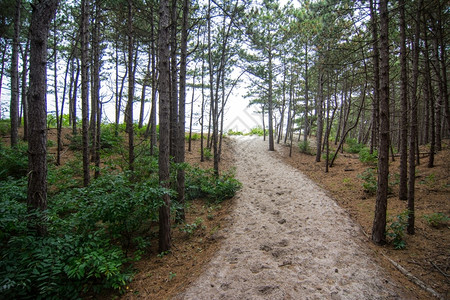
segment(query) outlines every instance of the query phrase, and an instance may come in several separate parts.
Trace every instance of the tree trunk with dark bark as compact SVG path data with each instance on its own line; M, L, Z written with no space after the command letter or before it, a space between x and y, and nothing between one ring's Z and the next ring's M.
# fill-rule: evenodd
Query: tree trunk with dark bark
M47 74L46 70L47 62L47 45L50 23L55 14L58 3L58 0L43 0L32 5L32 11L30 29L30 82L28 102L29 114L28 160L29 159L27 204L28 212L38 211L43 214L47 207L47 133L46 122L47 118L46 97L46 91L47 85L46 78ZM45 218L42 214L39 218L30 219L30 227L34 228L41 237L46 234Z
M160 125L159 129L160 133L159 156L159 180L161 187L170 188L169 160L169 156L170 104L170 97L171 93L170 86L170 77L169 54L170 49L169 40L169 0L161 0L159 10L159 35L158 42L159 64L159 121ZM161 206L159 212L159 253L171 250L171 236L170 213L170 198L169 194L163 194L164 205Z
M372 231L372 241L378 245L382 245L386 243L386 224L387 202L388 186L389 164L389 80L389 51L388 28L389 23L388 16L388 10L387 6L388 0L381 0L379 5L380 15L380 75L380 112L379 116L380 120L378 160L378 176L376 200L375 213Z

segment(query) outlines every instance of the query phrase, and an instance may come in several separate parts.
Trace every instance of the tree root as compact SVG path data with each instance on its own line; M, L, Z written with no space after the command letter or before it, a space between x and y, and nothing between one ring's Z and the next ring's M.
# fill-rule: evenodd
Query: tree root
M433 289L425 284L425 283L406 270L405 268L391 259L383 253L380 253L392 264L402 273L412 282L420 287L438 299L445 300L445 298Z

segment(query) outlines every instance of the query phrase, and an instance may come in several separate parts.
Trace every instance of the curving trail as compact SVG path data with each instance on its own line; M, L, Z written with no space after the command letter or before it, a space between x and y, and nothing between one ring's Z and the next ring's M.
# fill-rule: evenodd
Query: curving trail
M175 299L406 299L403 289L395 285L374 261L370 252L361 242L365 238L360 229L338 205L320 188L298 171L276 158L276 154L267 151L267 144L259 138L249 137L237 137L234 143L238 179L243 183L243 189L238 193L235 208L231 216L231 227L222 231L224 238L221 248L200 277Z

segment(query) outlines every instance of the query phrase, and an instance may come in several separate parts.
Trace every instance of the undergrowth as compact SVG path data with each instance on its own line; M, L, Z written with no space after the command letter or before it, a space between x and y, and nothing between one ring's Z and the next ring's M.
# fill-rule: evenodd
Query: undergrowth
M24 145L12 150L7 147L0 147L1 160L0 183L0 247L2 251L2 258L0 262L0 292L2 298L21 299L77 299L100 292L105 289L124 291L133 277L134 270L132 264L148 251L151 244L149 236L156 228L159 217L159 209L163 204L163 194L169 194L173 200L173 210L180 206L176 201L176 194L175 190L161 188L158 181L158 156L150 156L148 144L142 143L136 150L135 172L127 171L122 157L111 155L108 162L101 170L102 175L87 187L81 187L82 172L81 161L78 156L61 167L50 166L48 177L49 186L48 207L43 217L40 213L26 210L27 180L26 175L27 157ZM216 176L212 170L205 170L185 164L172 164L171 171L174 175L177 170L184 169L186 173L186 206L191 199L202 198L208 203L219 203L233 196L242 184L235 179L232 171ZM43 220L48 232L46 236L38 236L32 229L32 220ZM121 146L111 129L105 137L110 143L112 153L118 153ZM198 220L192 224L187 224L183 227L188 234L202 226L202 221Z

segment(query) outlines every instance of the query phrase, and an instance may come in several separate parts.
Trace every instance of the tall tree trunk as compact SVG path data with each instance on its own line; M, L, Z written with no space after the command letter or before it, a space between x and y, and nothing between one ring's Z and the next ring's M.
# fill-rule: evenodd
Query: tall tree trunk
M182 25L181 40L180 71L180 77L179 108L178 137L177 145L176 162L181 164L185 162L185 112L186 94L187 50L189 19L189 0L183 0L183 10ZM184 208L185 204L185 169L182 167L177 170L177 200L180 207L177 212L177 219L185 222L185 212Z
M84 186L88 186L90 181L89 158L89 109L88 100L89 70L88 65L89 33L88 29L89 21L89 0L82 0L81 3L81 60L82 94L82 137L83 159L83 182Z
M151 103L152 101L150 119L149 121L151 126L150 135L150 151L151 155L153 155L156 147L157 141L156 118L156 107L157 101L156 97L157 87L157 83L156 52L155 40L154 25L154 21L153 14L154 16L153 7L152 5L150 18L151 26L151 63L152 67L151 84L152 84L151 91L152 95L151 96Z
M268 68L269 76L268 81L269 79L268 86L268 114L269 136L269 151L275 151L274 146L273 125L273 71L272 58L273 60L272 46L271 41L269 41L268 58Z
M20 22L21 0L16 0L15 3L14 26L13 45L12 49L11 68L11 93L10 112L11 134L11 147L15 147L18 142L19 113L19 81L18 62L19 42L20 26Z
M318 102L316 107L318 112L317 124L316 145L316 162L320 162L321 160L322 139L323 129L323 74L323 70L319 70L318 94L318 98L317 100Z
M134 172L134 139L133 116L133 104L134 96L135 74L135 68L133 68L134 56L134 39L133 16L133 5L132 0L128 0L128 17L127 21L128 41L128 82L128 99L127 103L125 116L126 124L126 130L128 134L128 156L129 170Z
M192 133L193 119L194 109L195 85L196 75L196 71L194 71L194 73L192 83L192 95L190 107L190 112L189 131L189 140L188 151L191 152L192 148Z
M435 145L435 120L434 107L435 105L433 89L431 77L430 59L429 54L430 48L429 50L428 36L427 31L428 33L427 23L424 23L424 31L425 59L424 64L425 62L425 95L428 100L426 102L428 114L430 118L429 125L426 131L430 131L430 148L428 164L428 168L434 167Z
M370 153L373 153L374 149L376 149L378 145L377 144L379 132L379 119L380 87L380 68L379 64L380 58L378 40L378 32L377 26L378 20L376 11L375 6L372 0L370 0L371 24L372 32L373 54L374 82L373 93L372 121L372 135L370 147Z
M5 59L7 51L8 45L6 42L6 40L2 39L0 42L1 42L2 56L1 64L0 77L0 99L1 99L2 87L4 71L5 71L5 65L6 59ZM1 108L1 100L0 102L0 120L2 119Z
M91 125L92 129L91 131L92 137L92 147L93 151L92 158L95 164L94 178L98 178L100 175L100 152L101 144L100 146L101 120L101 112L100 89L100 81L101 55L101 32L100 28L101 20L101 1L97 0L95 2L95 18L93 28L92 40L93 44L93 65L92 76L93 80L92 89L92 106L96 106L92 108L92 117Z
M57 0L43 0L32 5L32 11L30 29L30 70L29 105L29 121L28 154L29 163L28 168L28 183L27 206L29 212L37 210L44 214L47 207L47 151L46 144L47 140L46 119L47 115L46 106L46 85L47 45L50 23L55 14L58 2ZM31 220L30 226L34 228L40 236L46 235L45 217L43 214L40 219Z
M169 55L170 48L169 41L169 0L161 0L159 10L159 34L158 41L159 63L159 119L160 125L159 129L160 133L159 156L159 181L161 186L165 188L170 188L169 157L170 104L170 97L171 93L170 86L170 78ZM163 196L164 205L159 208L159 253L171 250L171 236L170 213L170 196L166 192Z
M80 73L81 72L79 60L76 58L73 59L76 61L76 73L74 74L73 66L73 62L72 60L71 66L72 70L71 75L72 73L71 80L71 87L72 93L69 89L69 97L70 97L69 101L70 111L69 113L72 126L72 134L75 135L77 134L77 100L78 84Z
M171 4L170 8L171 12L171 30L170 39L171 47L170 45L171 53L171 94L170 117L170 155L174 157L176 156L177 149L178 129L178 81L177 70L178 66L177 57L177 0L171 0Z
M306 42L305 47L305 97L305 127L303 140L305 147L307 143L307 139L310 129L308 116L309 110L309 87L308 82L309 84L308 73L308 68L309 64L308 57L308 45Z
M28 56L30 44L30 36L28 35L27 41L22 61L22 87L21 100L23 107L23 115L24 131L23 140L27 142L28 136L28 102L27 98L28 96L27 87L28 65ZM1 79L0 81L0 86L1 84Z
M388 186L389 164L389 132L390 128L389 123L389 51L388 28L389 23L388 16L388 0L380 0L379 8L380 12L380 68L381 72L380 83L380 121L378 161L378 177L376 201L374 221L372 231L372 241L378 245L386 244L386 222L387 202Z
M408 133L408 101L407 96L408 92L407 87L408 87L407 78L407 64L406 41L406 33L405 10L405 0L399 0L400 22L400 55L401 75L400 79L401 83L401 111L400 128L401 126L400 135L400 171L399 194L399 200L407 200L407 165L408 155L407 151Z
M418 131L417 126L418 126L417 121L418 121L417 114L418 98L417 94L418 90L419 64L419 55L420 51L419 47L420 31L420 19L423 0L419 0L417 6L414 40L413 55L413 84L410 111L410 132L411 130L409 146L409 169L408 192L408 219L407 234L415 234L415 210L414 206L415 198L415 170L416 166L415 161L416 157L416 148L418 145L416 144Z

